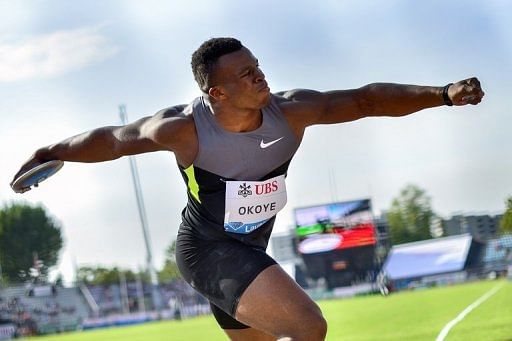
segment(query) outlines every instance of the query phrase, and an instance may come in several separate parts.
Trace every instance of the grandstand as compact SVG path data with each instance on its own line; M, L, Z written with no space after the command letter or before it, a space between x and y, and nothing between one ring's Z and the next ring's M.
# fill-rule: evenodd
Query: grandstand
M152 304L151 295L152 285L133 282L125 283L125 288L122 284L102 285L80 285L68 288L51 285L22 285L0 288L0 340L7 339L17 336L26 336L61 332L68 331L134 324L163 319L178 319L210 313L210 306L206 299L195 292L185 281L180 279L157 286L157 290L167 304L163 309L157 310Z
M206 299L198 294L184 281L179 278L171 282L158 285L157 292L166 304L161 310L155 307L151 298L153 285L139 282L131 282L107 285L82 285L81 290L84 296L88 298L91 315L83 321L82 329L87 329L134 324L163 319L177 319L210 313L210 306Z
M512 264L512 235L504 235L500 237L488 240L485 250L485 252L482 263L485 273L494 273L498 275L503 274L507 271L508 267Z
M47 285L45 286L24 286L16 286L2 289L0 293L0 312L1 320L16 326L16 331L20 336L50 333L75 330L81 327L83 320L87 318L90 312L87 304L77 288L66 288Z

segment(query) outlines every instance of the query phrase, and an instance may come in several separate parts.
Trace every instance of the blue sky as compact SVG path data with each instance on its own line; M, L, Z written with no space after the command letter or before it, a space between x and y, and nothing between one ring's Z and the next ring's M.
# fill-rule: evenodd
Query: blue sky
M59 269L70 280L73 258L80 265L101 263L135 268L144 264L145 253L127 159L98 164L66 164L60 173L36 189L21 196L11 192L8 184L18 167L36 148L99 126L119 124L118 104L126 104L130 120L149 115L166 106L190 102L199 92L190 71L190 56L202 41L214 36L233 36L242 40L258 58L273 91L296 88L323 90L354 88L373 82L390 82L429 85L442 85L472 76L479 76L486 93L485 102L475 107L430 109L404 118L369 118L342 125L309 128L301 148L292 163L287 181L288 205L277 220L275 231L284 231L292 222L293 208L333 201L371 197L375 214L388 208L392 200L407 183L419 184L431 196L434 210L445 217L455 212L501 212L505 198L512 194L512 163L511 152L512 120L508 98L511 87L508 78L512 73L512 5L507 1L431 1L427 2L395 1L378 2L372 1L193 1L184 2L151 1L0 1L0 148L3 165L0 169L0 203L16 200L42 204L62 223L65 241ZM175 238L181 210L186 202L185 188L172 155L164 152L138 156L139 171L145 199L156 267L162 266L165 247Z

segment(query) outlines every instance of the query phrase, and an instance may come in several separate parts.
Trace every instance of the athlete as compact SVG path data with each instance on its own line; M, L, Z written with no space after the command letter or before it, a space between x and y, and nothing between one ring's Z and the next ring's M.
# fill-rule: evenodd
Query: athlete
M123 156L156 151L172 151L187 187L188 202L182 213L182 223L178 232L176 257L181 273L187 282L210 301L213 314L231 340L270 340L284 338L291 340L324 340L328 326L319 308L265 251L277 213L286 203L285 178L291 159L299 146L307 127L317 124L335 124L372 116L404 116L423 109L446 105L478 104L484 95L478 79L471 78L441 87L380 83L370 84L357 89L322 92L301 89L272 94L256 59L250 51L234 38L213 38L203 43L192 55L193 74L203 94L188 105L179 105L165 109L127 125L98 128L37 150L16 175L46 161L98 162L117 159Z

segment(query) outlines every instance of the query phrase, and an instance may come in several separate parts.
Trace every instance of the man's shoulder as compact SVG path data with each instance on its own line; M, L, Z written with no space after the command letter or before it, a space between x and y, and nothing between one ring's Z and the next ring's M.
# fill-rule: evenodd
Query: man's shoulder
M279 107L297 135L301 138L305 128L310 125L325 102L325 93L308 89L293 89L291 90L277 92L274 96Z
M154 116L154 117L158 119L179 118L185 118L192 115L190 115L191 111L187 110L189 106L190 105L184 104L178 104L180 105L176 105L159 110Z
M307 101L316 99L324 95L323 93L315 90L298 88L289 90L281 91L274 94L275 98L281 103L293 101Z
M195 130L195 124L192 112L191 106L186 104L179 104L181 105L176 105L166 108L160 110L152 116L150 123L152 128L159 132L160 137L172 135L176 137L185 136L190 136Z
M286 115L295 115L309 112L319 103L323 101L325 94L321 92L313 90L307 89L293 89L275 93L274 96L276 103L285 114Z
M191 146L195 145L197 139L194 120L188 105L184 104L180 104L160 110L152 117L148 126L148 130L152 131L155 141L166 146L177 154L181 160L184 158L188 160L186 156Z
M159 110L154 116L155 118L160 119L170 119L174 118L181 121L185 120L193 122L193 112L197 109L197 105L202 101L202 97L197 97L188 104L182 104L176 105Z

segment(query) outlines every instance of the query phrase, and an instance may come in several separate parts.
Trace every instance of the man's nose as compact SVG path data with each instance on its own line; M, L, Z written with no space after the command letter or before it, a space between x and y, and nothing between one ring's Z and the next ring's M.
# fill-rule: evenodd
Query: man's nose
M265 76L263 72L262 71L258 69L256 73L255 72L255 77L254 82L257 83L261 82L265 80Z

